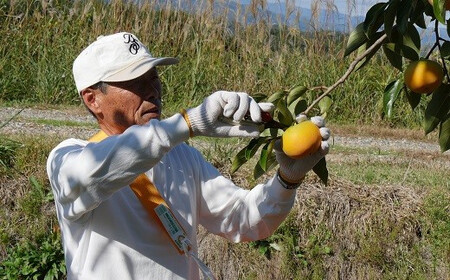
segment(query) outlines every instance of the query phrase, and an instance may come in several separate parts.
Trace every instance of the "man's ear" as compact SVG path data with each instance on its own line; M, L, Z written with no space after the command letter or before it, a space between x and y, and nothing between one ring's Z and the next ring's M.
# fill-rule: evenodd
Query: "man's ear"
M96 115L100 114L101 113L97 97L98 93L99 90L98 90L91 88L87 88L81 91L81 96L84 103L88 109Z

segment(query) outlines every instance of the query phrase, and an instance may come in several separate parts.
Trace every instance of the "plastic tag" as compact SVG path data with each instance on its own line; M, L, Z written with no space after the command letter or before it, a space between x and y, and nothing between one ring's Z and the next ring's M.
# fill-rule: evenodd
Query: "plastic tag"
M205 279L212 280L217 280L213 274L206 264L205 264L199 259L195 253L191 251L191 245L186 233L174 216L168 207L164 204L160 204L154 209L156 213L163 225L173 242L178 248L179 251L185 254L185 256L193 258L197 265L201 271Z
M156 213L173 242L177 246L179 251L182 252L184 251L182 240L186 238L186 233L167 206L163 204L159 204L155 209Z

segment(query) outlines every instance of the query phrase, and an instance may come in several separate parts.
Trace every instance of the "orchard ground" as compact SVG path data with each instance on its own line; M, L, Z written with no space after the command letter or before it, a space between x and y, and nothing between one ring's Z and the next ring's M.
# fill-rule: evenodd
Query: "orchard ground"
M330 154L326 157L331 180L326 187L312 174L308 175L306 181L298 191L295 207L287 220L273 236L263 241L239 244L231 244L201 229L199 231L200 255L212 268L219 279L421 279L450 279L450 273L450 172L450 152L441 153L434 134L425 136L422 130L397 129L360 125L337 125L329 123L332 132ZM7 258L6 248L25 240L32 240L37 233L57 232L54 207L45 173L45 161L48 151L61 140L70 137L89 138L96 130L95 122L83 107L43 108L35 107L22 110L15 108L0 108L0 124L4 124L13 116L20 111L18 115L0 129L0 136L22 142L24 146L16 152L14 168L0 174L1 227L0 261ZM246 164L234 174L230 174L231 161L239 145L244 145L245 141L237 139L220 139L194 138L188 142L199 149L207 159L238 184L248 188L267 179L271 174L254 181L252 177L252 163ZM44 194L40 200L36 200L36 187L29 183L31 176L41 183Z

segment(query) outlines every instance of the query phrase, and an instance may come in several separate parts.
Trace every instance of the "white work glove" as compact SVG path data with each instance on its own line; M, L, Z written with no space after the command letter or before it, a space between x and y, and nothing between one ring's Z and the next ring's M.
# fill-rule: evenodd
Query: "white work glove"
M281 141L276 141L274 148L276 159L279 164L279 174L283 181L287 182L291 184L295 184L301 182L307 173L328 153L329 149L329 145L327 141L330 136L330 132L329 128L325 127L325 120L321 117L318 116L310 118L312 122L319 127L320 133L322 137L321 145L318 151L313 154L303 157L299 159L294 159L287 156L282 150L281 145ZM296 119L298 123L304 121L308 118L304 115L300 115Z
M269 112L274 109L274 105L270 103L263 103L259 104L246 93L240 92L218 91L205 98L203 103L197 107L187 110L188 122L193 136L228 137L256 137L260 134L262 120L261 111ZM243 118L249 113L250 118L248 121Z

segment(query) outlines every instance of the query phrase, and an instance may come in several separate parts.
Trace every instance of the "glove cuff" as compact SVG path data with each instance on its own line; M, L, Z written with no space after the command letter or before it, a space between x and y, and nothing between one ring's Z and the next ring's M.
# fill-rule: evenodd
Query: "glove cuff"
M298 188L303 181L305 177L306 176L301 177L300 180L295 181L288 179L286 175L282 172L280 168L279 168L277 172L276 177L284 188L289 189L294 189Z
M194 137L194 133L193 132L191 123L188 115L186 110L185 109L181 109L180 112L189 128L189 135L191 138Z
M192 135L195 136L202 135L209 130L211 130L212 124L211 124L207 114L206 111L204 104L202 104L197 107L186 110L186 115L185 113L186 119L190 120L189 121L190 131L192 131Z

